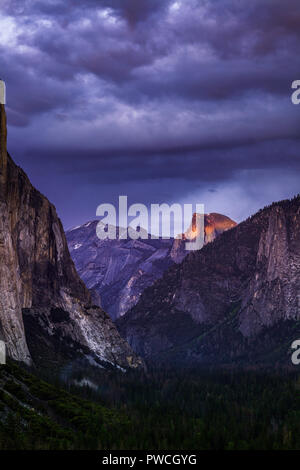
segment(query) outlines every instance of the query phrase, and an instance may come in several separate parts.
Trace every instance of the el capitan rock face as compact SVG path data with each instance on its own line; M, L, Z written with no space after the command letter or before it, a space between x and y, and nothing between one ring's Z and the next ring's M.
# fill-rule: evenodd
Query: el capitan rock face
M8 355L15 360L31 363L32 359L36 362L42 362L47 353L55 363L58 356L64 361L82 356L101 363L110 363L122 366L137 366L141 363L129 346L120 336L108 316L99 308L92 303L90 293L79 277L70 256L62 225L52 204L32 186L26 175L12 160L6 150L6 121L4 105L1 105L0 156L0 284L0 334L6 343Z
M191 226L182 239L152 239L146 233L147 239L128 240L99 240L96 233L96 228L99 221L89 222L66 232L69 249L77 270L80 276L88 287L99 294L101 299L101 304L114 320L124 314L137 303L143 291L161 277L166 270L175 263L179 263L189 253L185 248L185 241L195 226L195 213ZM210 242L224 231L233 227L237 224L227 217L219 214L208 214L204 216L205 234L205 243Z
M265 361L275 357L280 361L290 360L288 353L292 340L300 338L300 195L290 201L282 201L262 210L249 219L223 234L200 250L187 256L181 264L172 267L151 287L144 292L138 304L117 322L119 330L139 354L158 361L165 357L169 360L183 360L190 364L200 362Z

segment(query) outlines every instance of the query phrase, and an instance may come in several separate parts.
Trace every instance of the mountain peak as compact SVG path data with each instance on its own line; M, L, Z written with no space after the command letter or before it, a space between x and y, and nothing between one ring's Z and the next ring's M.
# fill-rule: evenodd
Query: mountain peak
M238 224L228 217L222 214L216 213L209 213L204 215L204 221L205 243L213 241L219 234L236 226ZM197 226L200 226L201 222L201 214L193 213L192 221L189 227L182 237L184 239L192 239L196 237L197 231Z
M216 239L220 234L237 226L237 223L228 217L224 215L217 213L209 213L204 215L204 244L210 243ZM193 240L197 235L197 227L201 227L201 218L203 215L194 212L191 223L188 229L182 234L176 237L172 248L171 257L174 262L178 264L184 259L188 252L186 251L185 246L186 240Z

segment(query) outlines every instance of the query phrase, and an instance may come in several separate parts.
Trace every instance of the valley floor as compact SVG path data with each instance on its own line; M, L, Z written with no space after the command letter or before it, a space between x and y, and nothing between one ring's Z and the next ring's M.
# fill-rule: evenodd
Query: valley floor
M288 449L300 449L300 382L298 374L289 372L278 373L217 371L170 371L158 370L145 373L106 373L94 378L99 385L97 391L87 387L75 387L71 378L62 387L53 376L46 381L12 363L0 368L0 449L20 450L25 449L70 449L151 450ZM84 377L77 372L77 381Z

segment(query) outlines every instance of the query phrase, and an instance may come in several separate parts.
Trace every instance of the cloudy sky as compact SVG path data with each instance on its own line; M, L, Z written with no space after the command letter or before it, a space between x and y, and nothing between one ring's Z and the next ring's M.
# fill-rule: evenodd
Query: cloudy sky
M292 196L299 192L300 148L300 107L291 103L291 83L300 77L300 0L127 0L0 0L0 76L7 83L7 109L9 128L9 150L15 160L28 174L32 181L56 206L66 229L94 218L99 203L116 203L119 195L128 195L130 203L204 203L207 212L222 212L239 221L270 202Z

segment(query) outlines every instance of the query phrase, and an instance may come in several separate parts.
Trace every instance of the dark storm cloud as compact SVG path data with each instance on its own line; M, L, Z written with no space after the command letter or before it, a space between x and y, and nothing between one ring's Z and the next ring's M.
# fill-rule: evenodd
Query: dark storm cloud
M244 3L232 0L200 1L188 0L171 22L165 14L169 1L140 0L98 1L87 0L81 4L74 2L25 2L24 9L20 9L19 2L7 5L7 11L19 13L18 19L23 28L18 35L20 43L34 48L35 53L17 52L10 58L22 65L24 76L28 74L28 64L42 80L46 77L54 77L57 81L72 80L79 73L91 73L100 78L125 86L114 91L118 98L137 100L144 96L152 99L156 96L173 94L194 99L211 99L226 98L239 93L255 89L278 93L286 93L286 87L297 71L295 56L300 35L300 29L295 27L300 16L300 3L290 0L290 8L276 0L254 1L245 8ZM189 53L187 47L206 47L209 52L220 57L219 61L206 60ZM119 23L105 21L94 13L101 11L98 6L107 7L112 19L120 19ZM137 26L132 33L124 24L128 19ZM156 62L160 59L168 61L157 70ZM36 26L39 20L50 21L52 24ZM253 56L258 62L254 63Z
M97 182L111 186L111 194L117 193L119 179L138 185L140 181L148 182L144 189L150 194L154 187L152 182L161 178L175 181L182 197L190 188L187 181L207 185L217 193L214 184L230 184L242 171L269 171L270 185L284 167L295 173L299 170L299 146L300 112L290 101L292 80L299 79L300 5L299 0L243 0L85 0L81 2L67 0L23 1L2 2L0 9L0 74L7 82L8 96L9 144L18 162L41 184L40 189L52 196L52 188L43 172L69 175L77 181L76 191L85 193ZM65 217L65 203L62 197L61 209ZM86 205L92 203L88 196ZM263 184L269 184L266 176Z
M119 15L129 21L130 24L135 24L144 20L156 13L165 9L171 1L167 0L86 0L83 2L76 2L75 0L55 1L46 0L37 2L34 0L25 0L21 2L18 0L4 0L2 8L8 15L21 16L25 14L36 15L44 14L50 16L64 16L71 17L74 11L81 13L89 9L102 8L111 8Z
M117 183L120 179L120 174L129 183L140 180L144 181L163 178L180 178L187 181L218 182L231 178L237 173L243 170L262 170L270 168L279 169L283 166L283 160L282 155L284 154L284 168L293 168L300 172L299 142L287 141L270 141L228 148L204 149L187 148L160 150L132 150L128 153L112 152L99 153L98 149L86 151L82 159L82 151L65 151L61 153L57 152L57 158L61 162L57 170L64 174L74 175L79 174L90 182L102 184L108 182ZM27 154L27 159L38 160L42 153L44 161L53 160L53 152L30 149ZM152 158L145 158L145 154L150 156Z

